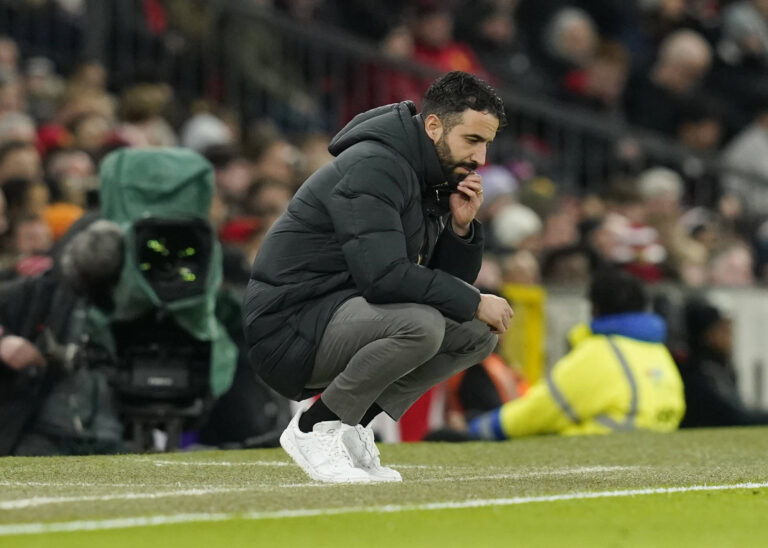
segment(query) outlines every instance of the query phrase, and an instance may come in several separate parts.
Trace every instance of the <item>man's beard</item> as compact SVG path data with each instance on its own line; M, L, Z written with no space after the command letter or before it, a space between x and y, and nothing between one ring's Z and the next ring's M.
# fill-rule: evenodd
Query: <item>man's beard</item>
M443 172L449 187L454 192L457 188L459 183L469 175L469 172L475 171L478 167L477 162L455 162L445 139L444 137L434 144L441 166ZM469 171L466 173L458 173L454 170L460 167L466 168Z

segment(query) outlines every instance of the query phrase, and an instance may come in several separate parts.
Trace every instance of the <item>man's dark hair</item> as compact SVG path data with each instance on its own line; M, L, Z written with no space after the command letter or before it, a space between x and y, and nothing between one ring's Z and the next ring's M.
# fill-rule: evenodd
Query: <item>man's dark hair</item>
M499 128L506 126L506 118L503 102L497 93L489 84L473 75L459 71L454 71L441 76L431 84L424 97L422 112L423 118L433 113L440 118L448 131L459 122L460 116L465 110L470 109L480 112L487 112L499 119Z
M599 271L593 275L589 290L589 296L593 309L593 316L597 317L607 315L631 312L643 312L647 305L647 296L640 280L628 273L616 268L610 268Z

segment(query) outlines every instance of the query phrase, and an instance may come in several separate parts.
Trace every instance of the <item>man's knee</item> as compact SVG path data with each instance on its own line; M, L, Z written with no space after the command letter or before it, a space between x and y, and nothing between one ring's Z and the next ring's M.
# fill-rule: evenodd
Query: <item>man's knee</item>
M471 354L477 356L479 362L480 361L495 351L498 344L499 339L498 335L494 334L488 325L478 320L474 320L460 325L460 329L465 331L464 336L457 338L466 342L457 351L464 354Z
M399 330L401 334L405 334L419 341L420 346L424 348L425 352L433 354L437 353L441 346L445 335L445 319L441 313L434 308L426 305L416 305L409 307Z

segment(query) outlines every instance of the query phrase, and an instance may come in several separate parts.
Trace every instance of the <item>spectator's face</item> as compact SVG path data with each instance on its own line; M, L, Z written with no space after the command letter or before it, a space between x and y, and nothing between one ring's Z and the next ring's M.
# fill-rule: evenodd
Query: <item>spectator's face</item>
M723 355L727 356L731 354L733 344L732 335L732 321L728 318L723 318L710 327L706 332L704 337L706 346L711 349Z
M0 68L14 72L18 69L18 49L15 42L9 39L0 39Z
M0 182L13 178L23 178L33 180L38 180L41 176L42 172L42 168L39 154L33 146L27 148L19 149L7 155L0 167Z
M50 250L53 242L50 229L44 221L40 220L30 220L21 222L16 228L15 237L15 243L17 252L24 254L44 253Z
M71 177L88 177L94 175L95 171L94 163L88 154L82 151L68 151L59 154L49 163L49 171L51 176L64 179Z
M475 282L475 286L485 290L500 291L503 281L501 268L497 261L490 257L483 257L479 273Z
M710 59L702 53L701 55L690 55L672 62L670 73L672 77L670 84L673 90L682 93L688 92L698 84L709 69L710 65Z
M391 30L385 38L382 44L382 50L387 54L393 57L406 59L411 57L413 53L414 43L413 35L407 27L403 26L399 26Z
M426 122L428 135L435 143L436 148L444 173L453 177L454 187L470 173L486 163L487 146L494 139L499 127L499 120L493 114L467 109L461 115L457 124L445 131L445 127L437 116L432 115L428 116Z
M98 115L94 115L88 117L79 124L75 132L75 142L77 147L89 151L97 151L106 143L110 129L109 122L103 117Z
M538 262L533 254L527 250L520 250L504 258L502 266L503 274L503 279L505 283L530 285L538 283L540 279Z
M682 143L688 147L697 150L708 151L712 151L717 149L721 139L722 129L720 122L714 119L695 122L690 122L682 125L679 132L679 137Z
M674 21L678 21L682 19L685 14L686 0L661 0L659 4L659 11L661 15L665 20Z
M568 59L580 65L584 65L593 57L597 44L598 38L588 21L579 20L574 22L566 28L563 34L561 45L563 56Z
M255 199L251 205L253 209L257 214L276 217L283 213L287 208L290 202L292 195L288 188L280 185L267 185L256 195Z
M502 13L498 13L491 16L484 20L480 27L480 33L489 41L500 46L504 46L512 42L514 35L514 28L512 24L512 18Z
M754 285L753 266L753 261L751 253L746 247L736 246L720 254L714 261L710 269L710 281L713 285L733 287L749 287Z
M416 34L418 41L430 48L438 48L446 46L452 41L453 23L452 17L448 11L438 11L422 17L417 23L416 30Z
M238 158L233 160L222 169L218 170L216 174L216 182L223 196L229 199L240 199L244 197L248 189L251 179L251 166L246 160Z
M572 215L567 212L559 212L548 217L545 222L542 238L542 244L545 248L552 249L560 247L564 247L575 243L578 239L577 219Z
M290 185L293 185L296 179L297 168L299 164L300 157L297 149L287 142L283 141L278 141L270 146L262 155L255 166L255 171L254 176L259 177L267 177L275 179Z
M77 73L76 78L77 82L86 87L97 89L103 89L106 82L106 72L103 66L98 63L89 63L80 67Z
M619 63L613 62L603 59L596 59L592 65L588 68L588 79L589 93L598 99L607 106L612 106L617 104L621 97L623 92L627 74L627 66Z
M21 81L8 82L0 88L0 112L5 112L20 111L24 110L24 93Z

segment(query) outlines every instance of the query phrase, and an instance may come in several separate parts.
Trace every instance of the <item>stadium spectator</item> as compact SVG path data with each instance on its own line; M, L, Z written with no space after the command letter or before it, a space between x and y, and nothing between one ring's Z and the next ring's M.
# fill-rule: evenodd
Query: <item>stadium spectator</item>
M489 77L472 50L467 44L456 42L453 37L454 17L448 6L438 2L426 2L417 7L414 25L415 46L413 56L414 60L418 62L443 72L456 71L463 71L487 78Z
M279 180L274 179L267 177L263 177L254 181L249 187L245 198L246 202L246 208L250 214L260 217L265 231L269 229L274 223L288 208L290 201L293 196L293 191L292 187Z
M579 68L569 71L564 77L563 87L565 92L564 97L593 110L602 111L617 117L623 117L621 102L630 66L630 60L627 51L620 43L603 41L597 47L593 56L583 68Z
M175 134L164 116L173 99L173 91L168 85L149 83L133 85L123 92L120 102L120 116L123 123L119 133L129 137L135 146L175 146L177 140Z
M40 216L48 205L50 193L47 186L40 181L23 178L13 178L6 181L2 187L2 191L5 197L7 212L12 227L17 220L31 215L36 216Z
M87 112L75 118L71 123L69 128L72 139L72 144L74 147L84 151L93 157L97 157L103 149L111 135L112 127L110 119L99 113L95 112Z
M681 200L683 193L683 181L681 176L668 168L657 167L644 170L637 179L637 187L647 212L646 219L649 226L656 230L659 237L659 243L666 251L665 270L667 274L674 273L684 282L694 287L700 286L705 282L706 276L705 266L708 259L708 249L689 235L681 223Z
M23 111L25 108L25 96L23 82L20 76L14 72L0 71L0 113Z
M768 215L768 189L760 179L768 174L768 101L759 110L752 123L741 131L727 146L723 152L723 160L727 167L722 178L722 185L725 193L739 200L741 206L746 213L753 216L758 215Z
M24 178L30 180L36 181L41 179L43 174L43 168L40 155L34 145L28 142L18 141L13 141L0 146L0 186L4 185L8 180L16 178Z
M274 179L292 187L298 184L297 178L301 167L301 156L297 148L286 139L278 135L273 135L253 144L250 151L249 158L252 164L252 175L254 179L265 177Z
M502 278L505 284L528 285L534 285L539 284L541 280L539 263L533 252L524 248L513 251L502 256L500 260L502 272Z
M733 426L768 424L768 412L746 406L743 402L738 390L735 371L731 362L733 346L732 319L725 309L702 297L696 296L691 298L685 303L684 314L688 344L688 355L680 367L685 390L686 412L680 427Z
M215 180L217 193L226 207L228 217L241 215L247 212L247 194L251 184L252 169L251 165L240 152L238 148L231 145L223 144L210 146L205 149L205 157L210 161L214 168Z
M664 344L666 329L664 321L658 316L646 312L647 300L642 284L633 276L617 270L600 272L592 278L589 291L593 319L589 325L577 325L570 333L571 351L548 370L546 376L531 387L525 395L471 421L468 431L477 439L498 440L540 434L598 434L639 429L666 432L676 429L685 411L683 387L677 368Z
M738 65L751 65L763 71L768 64L768 3L764 0L741 0L728 5L723 12L722 33L718 48L719 53L729 64Z
M50 59L43 57L35 57L26 61L24 69L24 81L26 96L27 109L31 117L38 123L46 123L54 117L58 103L64 93L65 85L63 79L56 74L54 64Z
M486 148L505 119L501 100L490 86L468 73L452 72L436 80L426 93L421 114L409 101L381 107L358 115L332 142L330 149L337 159L311 176L300 188L289 207L266 236L253 265L245 300L246 330L252 364L266 383L294 400L323 392L309 409L297 413L280 439L285 450L314 479L329 482L401 481L400 473L380 465L372 431L365 426L382 411L397 420L427 389L488 356L498 342L494 332L505 332L513 313L505 299L480 292L468 284L476 278L482 258L482 227L474 219L482 199L482 179L474 171L486 162Z
M181 130L181 136L180 141L183 146L190 148L198 152L203 153L210 147L217 146L221 147L229 145L233 145L233 136L230 127L222 120L213 114L208 112L202 112L193 116L187 120Z
M18 112L12 111L0 115L0 146L10 142L18 142L35 143L36 135L35 123L29 116L22 112Z
M607 258L647 282L657 282L665 277L664 264L668 253L661 243L658 231L647 223L649 211L633 181L620 181L610 188L605 198L610 220L605 227L613 231L614 241Z
M555 84L555 90L560 91L565 84L566 74L575 69L581 69L589 65L593 59L600 39L596 26L588 13L581 9L570 6L565 6L556 10L551 17L541 37L542 46L537 63L541 65Z
M482 66L506 85L525 88L530 91L552 93L552 87L546 75L534 62L516 28L511 5L493 0L471 1L463 1L456 12L456 37L459 42L463 42L472 48Z
M734 287L750 287L755 284L754 269L754 257L752 249L745 243L739 240L735 240L725 244L722 248L713 254L708 265L708 282L715 286Z
M624 104L628 121L638 126L657 131L669 136L675 136L680 125L680 112L682 108L695 92L710 67L712 56L711 48L701 35L691 30L679 30L667 36L661 45L656 62L648 72L637 73L630 78L624 100Z
M16 42L11 38L7 36L0 36L0 70L1 70L7 73L14 74L19 72L19 50Z
M702 97L695 97L684 105L680 112L677 129L677 138L680 143L692 150L708 154L715 153L719 148L722 136L726 133L725 128L725 117L716 101Z

